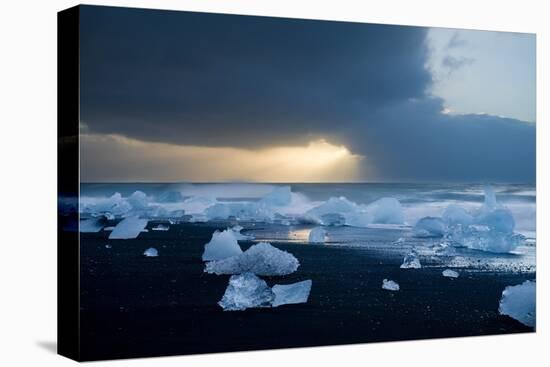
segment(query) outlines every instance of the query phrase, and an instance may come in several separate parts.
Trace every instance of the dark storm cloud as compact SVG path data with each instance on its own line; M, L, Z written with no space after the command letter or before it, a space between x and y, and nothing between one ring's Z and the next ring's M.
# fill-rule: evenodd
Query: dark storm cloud
M114 132L137 138L185 144L255 146L306 141L360 117L364 110L372 109L393 101L422 96L431 76L423 67L427 51L423 45L426 29L360 24L192 13L134 10L110 8L84 8L81 27L82 118L93 131L107 133Z
M535 182L535 125L511 119L485 115L449 115L440 113L442 106L442 101L436 98L426 98L419 100L411 100L388 105L368 118L370 123L366 123L354 133L350 147L354 151L360 151L371 159L380 176L387 180L428 181L439 180L464 181Z
M83 7L81 21L81 118L92 133L114 133L143 140L189 145L255 147L304 143L319 137L346 144L354 153L365 155L369 164L375 167L377 180L478 180L533 181L535 174L535 127L520 121L489 116L469 115L453 116L442 114L442 100L426 96L426 90L431 86L431 74L425 69L428 53L425 28L252 17L110 8Z

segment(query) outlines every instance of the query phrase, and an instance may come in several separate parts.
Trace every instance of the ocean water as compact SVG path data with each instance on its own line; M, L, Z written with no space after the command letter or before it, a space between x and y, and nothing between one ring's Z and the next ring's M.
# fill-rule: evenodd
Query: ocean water
M460 246L450 249L442 249L442 238L417 238L413 229L418 220L426 216L441 217L447 208L452 205L460 207L474 215L483 209L486 186L477 184L402 184L398 183L302 184L266 184L244 183L202 184L125 183L81 184L80 209L81 218L91 217L110 210L116 219L134 212L152 221L169 219L173 221L199 223L208 222L225 223L229 226L238 224L244 227L243 233L254 236L255 240L282 243L308 243L309 232L315 227L322 224L327 233L325 245L361 249L374 249L401 257L413 248L418 251L428 266L524 271L535 272L536 226L536 186L527 184L492 185L498 205L511 213L514 221L514 232L525 237L521 245L506 253L487 252ZM349 218L346 205L352 205L360 211L369 211L368 207L383 197L399 202L399 214L393 207L385 208L382 219ZM332 201L339 203L329 205L330 215L345 215L348 219L334 223L318 223L308 214Z

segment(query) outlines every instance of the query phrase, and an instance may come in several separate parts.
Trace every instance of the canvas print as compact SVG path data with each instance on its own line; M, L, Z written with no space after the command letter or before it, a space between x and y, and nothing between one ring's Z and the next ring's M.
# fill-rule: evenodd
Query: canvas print
M60 344L74 359L89 360L252 350L533 332L536 326L536 182L535 35L519 33L90 6L80 6L60 14L60 191L59 196L60 316Z

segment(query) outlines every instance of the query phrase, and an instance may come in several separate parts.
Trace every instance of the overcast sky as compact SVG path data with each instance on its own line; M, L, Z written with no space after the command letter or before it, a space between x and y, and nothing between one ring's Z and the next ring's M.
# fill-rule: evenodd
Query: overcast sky
M438 181L535 182L535 35L381 25L83 6L81 10L81 181L286 181Z

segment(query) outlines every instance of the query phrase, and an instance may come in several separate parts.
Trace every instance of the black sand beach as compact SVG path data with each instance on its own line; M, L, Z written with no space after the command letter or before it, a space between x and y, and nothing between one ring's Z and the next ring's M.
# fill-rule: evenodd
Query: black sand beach
M399 269L403 257L372 250L323 245L271 243L296 255L301 264L297 272L284 277L264 277L269 285L312 279L313 285L307 304L287 305L278 308L225 312L217 304L225 291L229 276L206 275L201 257L205 242L209 241L214 230L227 227L202 224L174 224L168 232L149 231L132 240L107 240L108 232L81 233L81 351L83 360L90 360L236 351L419 339L529 332L533 330L508 317L499 315L498 304L504 287L535 278L535 274L463 270L457 280L441 276L441 268ZM383 278L395 280L402 287L399 292L391 292L380 288ZM158 248L159 256L152 258L143 256L144 250L150 247ZM241 242L244 250L254 242Z

